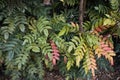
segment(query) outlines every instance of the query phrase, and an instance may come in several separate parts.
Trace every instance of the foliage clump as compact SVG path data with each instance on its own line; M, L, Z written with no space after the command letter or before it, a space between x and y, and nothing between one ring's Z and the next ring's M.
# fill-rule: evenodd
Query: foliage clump
M96 73L101 69L109 70L109 66L114 64L113 57L116 55L113 46L112 35L117 34L115 35L120 36L120 20L119 8L120 4L119 0L100 0L96 1L90 0L86 2L86 10L85 10L83 26L84 31L81 33L78 21L79 16L78 12L79 2L78 0L52 0L50 5L46 5L40 0L1 0L0 3L0 64L3 64L5 67L4 74L9 76L11 80L23 80L21 79L30 80L43 80L44 72L45 68L53 69L55 65L58 67L60 72L65 75L66 79L67 80L81 78L85 78L89 79L95 76Z

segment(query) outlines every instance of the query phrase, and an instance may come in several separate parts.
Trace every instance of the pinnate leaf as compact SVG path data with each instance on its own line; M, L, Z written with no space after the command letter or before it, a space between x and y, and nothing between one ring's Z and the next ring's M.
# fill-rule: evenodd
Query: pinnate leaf
M59 51L55 43L51 40L50 43L52 50L52 64L55 65L56 65L57 60L59 60L59 58L60 54L59 56Z

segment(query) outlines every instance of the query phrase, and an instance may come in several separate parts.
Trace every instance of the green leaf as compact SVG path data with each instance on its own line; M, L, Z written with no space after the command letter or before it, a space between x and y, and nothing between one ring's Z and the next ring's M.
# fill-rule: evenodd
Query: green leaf
M40 48L37 46L33 46L32 49L33 52L40 52Z
M52 54L50 53L49 52L48 56L51 61L52 59Z
M73 47L72 45L68 47L68 52L70 53L72 51Z
M13 51L9 51L8 56L7 57L9 61L13 59L14 56L14 52Z
M20 70L22 66L22 64L20 62L18 65L18 70Z
M48 35L48 30L46 29L44 29L44 33L47 38Z
M22 32L26 31L25 30L25 26L22 24L20 24L19 27Z
M47 67L49 63L48 59L45 59L45 64Z
M7 32L5 33L4 34L4 39L6 39L6 41L9 37L9 33Z

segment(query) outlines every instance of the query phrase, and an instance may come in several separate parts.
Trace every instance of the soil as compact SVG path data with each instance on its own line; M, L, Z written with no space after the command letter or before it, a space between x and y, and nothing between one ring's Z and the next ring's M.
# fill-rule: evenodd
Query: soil
M61 74L60 76L59 71L47 71L45 75L44 80L65 80L65 79Z
M98 74L95 76L95 80L120 80L120 65L118 66L114 66L114 72L110 72L108 73L104 71L102 71ZM60 74L58 70L54 70L52 71L47 71L45 75L44 80L65 80L65 78L61 75ZM82 79L77 79L80 80Z
M110 72L108 73L104 71L98 72L100 73L96 75L94 80L120 80L120 64L118 64L114 66L114 72ZM44 80L65 80L65 77L61 75L59 71L57 70L50 71L46 70L44 78ZM0 80L11 80L6 77L5 78L3 74L1 74L1 71L0 74ZM83 80L81 79L76 79L79 80Z
M96 76L95 80L120 80L120 66L118 67L117 67L116 71L109 73L107 73L103 71L101 72L97 75ZM61 75L60 75L58 71L47 71L44 77L44 80L65 80L65 77ZM0 78L0 80L11 80L4 77L1 75ZM80 80L82 79L77 79Z

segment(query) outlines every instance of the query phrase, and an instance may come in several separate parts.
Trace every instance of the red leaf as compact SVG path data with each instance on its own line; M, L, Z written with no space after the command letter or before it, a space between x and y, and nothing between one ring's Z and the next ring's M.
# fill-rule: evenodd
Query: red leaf
M108 47L108 45L103 44L99 45L103 48L106 47Z
M55 53L58 53L59 51L60 50L53 49L54 54Z
M51 40L50 43L52 50L52 61L53 65L56 65L56 61L59 60L59 55L60 57L59 52L59 51L55 43Z
M59 60L59 57L57 56L53 56L54 59Z
M99 27L98 26L95 30L99 32L102 32L101 28Z
M52 60L52 64L55 65L56 65L56 59L53 58Z
M104 47L106 48L102 48L107 51L111 51L112 49L108 47Z
M57 56L61 56L57 53L52 53L54 57L54 55Z

